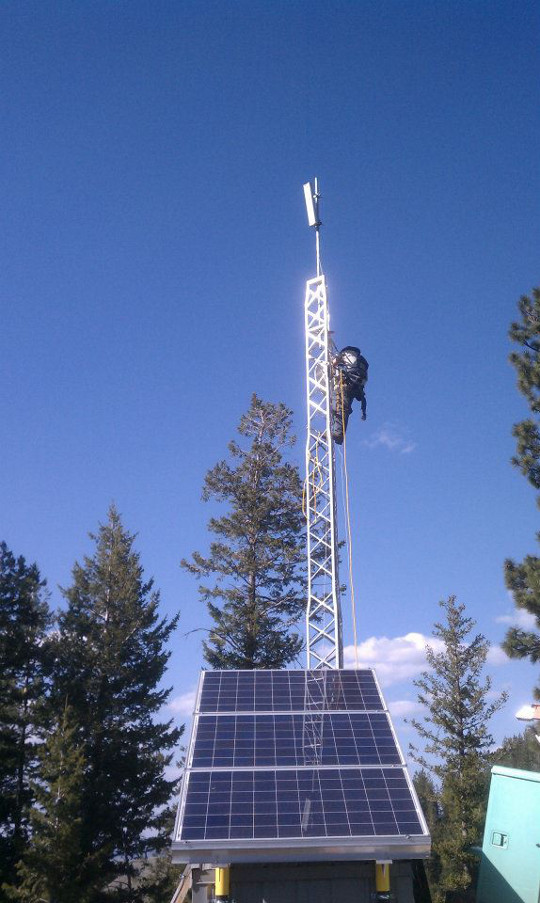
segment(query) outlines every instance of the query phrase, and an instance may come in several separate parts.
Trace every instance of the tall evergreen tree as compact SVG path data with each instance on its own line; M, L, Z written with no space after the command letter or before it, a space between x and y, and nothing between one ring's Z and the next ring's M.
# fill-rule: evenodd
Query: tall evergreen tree
M523 733L505 738L499 748L492 753L492 764L533 771L540 771L540 746L533 726L527 726Z
M439 857L441 873L436 899L442 900L444 891L465 889L470 886L477 863L470 851L471 844L481 841L487 796L488 752L494 741L488 729L489 720L507 700L504 693L490 702L491 679L482 677L489 645L482 633L468 638L476 623L465 614L465 606L452 597L440 603L447 621L434 624L433 636L443 644L439 652L428 645L426 655L430 670L424 672L414 682L419 691L418 700L427 709L423 721L410 720L423 742L424 752L411 745L412 757L439 782L443 820L434 838L434 854Z
M166 778L164 771L170 762L182 731L159 718L171 690L160 686L170 654L165 646L178 620L159 617L159 598L151 580L145 581L138 553L133 549L134 536L126 531L114 506L110 507L107 521L92 538L95 543L94 555L74 565L72 585L64 591L68 606L59 618L59 631L56 644L53 695L57 705L67 699L78 725L86 763L82 800L81 847L84 858L99 855L105 860L100 872L104 888L116 877L122 876L108 896L134 903L143 897L136 887L137 861L168 846L168 837L163 831L169 800L177 782ZM92 903L101 898L97 893L92 896Z
M223 516L210 518L209 529L217 538L211 543L208 558L195 551L191 561L182 560L182 565L203 582L198 589L206 603L213 622L208 641L203 644L206 661L214 668L280 668L294 660L303 645L300 637L289 629L305 614L305 522L302 510L302 484L297 467L283 458L283 450L295 442L291 434L291 411L283 405L264 402L254 394L248 411L241 419L238 429L241 440L229 443L230 458L217 463L205 476L203 499L224 503L228 508ZM209 577L213 578L212 586L205 582Z
M413 782L423 812L427 822L432 841L432 852L430 858L426 863L426 871L430 888L434 894L439 884L441 873L441 867L440 858L437 851L438 847L438 842L442 821L441 792L430 775L423 768L414 775Z
M37 743L42 714L41 704L45 686L44 669L47 645L46 638L51 621L44 581L35 564L27 564L23 556L15 557L3 541L0 545L0 889L4 881L12 879L15 866L27 843L29 813L32 801L31 780L36 761Z
M67 705L39 752L38 781L34 784L36 804L31 813L31 841L17 869L19 879L16 885L8 889L8 897L20 903L41 903L46 900L55 903L86 903L99 886L102 863L98 857L84 857L81 843L82 805L85 769L85 759L83 749L77 737L78 730Z
M145 903L168 903L172 899L180 881L185 866L173 865L170 850L164 850L160 855L152 859L141 881L141 887L143 891ZM176 808L169 810L169 819L165 826L166 833L172 836L176 814Z
M510 360L517 372L519 389L526 399L532 416L516 424L513 429L513 434L517 441L517 451L511 462L521 471L536 490L540 489L540 288L534 288L531 297L522 296L519 302L520 321L512 322L509 333L511 340L520 346L520 350L511 353ZM529 658L534 664L540 660L540 557L528 555L519 563L509 559L505 563L505 577L507 586L512 592L516 606L533 615L536 620L534 631L517 627L509 628L503 647L509 656L519 658ZM536 698L540 700L540 682L534 690ZM540 496L536 500L540 506ZM537 537L540 541L540 532Z

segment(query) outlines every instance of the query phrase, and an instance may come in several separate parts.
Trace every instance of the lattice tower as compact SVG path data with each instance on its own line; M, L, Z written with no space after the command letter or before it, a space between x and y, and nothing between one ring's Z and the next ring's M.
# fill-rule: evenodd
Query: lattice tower
M305 313L307 404L306 478L306 504L308 575L308 599L306 624L308 669L331 668L343 668L341 613L339 591L335 464L334 447L330 426L331 400L329 317L325 276L321 274L306 282Z

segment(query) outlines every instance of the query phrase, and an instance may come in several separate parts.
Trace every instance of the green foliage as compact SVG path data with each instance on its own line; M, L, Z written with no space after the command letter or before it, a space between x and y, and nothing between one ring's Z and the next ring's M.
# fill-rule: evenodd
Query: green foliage
M442 812L433 841L434 852L440 863L439 892L464 889L470 886L475 873L476 861L468 848L481 840L487 799L488 771L488 752L494 741L487 727L491 717L506 701L506 693L490 701L491 679L482 677L489 645L483 635L469 636L475 625L474 621L465 615L465 606L451 597L440 604L446 616L446 622L435 623L433 633L438 645L427 648L426 656L430 670L425 672L414 682L419 691L418 700L427 709L423 722L411 721L423 742L424 751L411 747L412 756L428 774L435 776L441 789L437 802Z
M38 781L34 785L36 804L31 813L31 841L17 869L18 883L7 891L9 898L20 903L41 903L46 900L55 903L87 903L99 885L102 863L99 856L85 857L82 850L82 820L81 816L85 769L86 763L83 748L78 739L78 729L71 712L67 706L39 753Z
M0 884L13 878L15 865L24 851L28 838L28 820L33 797L30 783L37 759L38 738L43 718L41 703L45 689L44 673L47 650L47 631L51 621L45 589L45 585L35 564L28 565L23 557L16 558L4 543L0 543Z
M414 786L430 831L432 833L440 819L440 794L433 780L425 769L423 768L415 774L413 780Z
M171 691L160 686L170 653L164 647L178 621L159 617L159 596L150 580L145 582L138 554L133 549L134 536L125 531L115 507L110 508L107 523L98 527L94 555L73 567L73 584L64 591L68 607L59 615L59 633L56 641L52 703L56 708L68 700L78 726L78 734L86 762L82 792L80 839L83 858L100 857L101 887L105 887L119 874L126 876L126 883L114 887L105 898L134 903L144 897L137 887L138 861L167 847L169 840L164 828L169 814L166 809L177 782L166 778L164 770L170 763L181 733L170 721L159 721L160 712ZM102 898L97 891L91 898L94 903Z
M532 297L522 296L518 304L521 320L512 322L509 332L509 336L511 340L521 346L522 350L512 352L509 359L516 369L518 377L518 388L525 397L532 412L536 414L540 413L540 288L533 288ZM535 480L533 472L531 476L531 481L535 488L540 489L540 481ZM537 441L540 441L540 434L537 433ZM520 467L524 463L519 460Z
M441 874L441 864L438 852L438 842L442 824L442 817L441 794L435 783L426 770L422 769L413 776L414 786L432 838L432 855L426 863L426 872L430 888L436 888L440 882Z
M523 733L515 736L505 738L502 744L492 755L491 760L493 764L531 771L540 771L540 746L533 727L528 725Z
M150 863L141 883L145 903L167 903L171 900L178 885L184 867L172 864L170 853L164 852Z
M515 425L513 431L517 446L517 453L512 460L535 489L540 489L540 426L538 418L540 411L540 289L534 288L531 297L523 296L519 302L520 321L512 323L509 333L510 339L522 347L511 353L510 360L517 372L519 389L526 399L532 416ZM516 606L534 616L536 620L535 631L513 626L508 630L503 648L510 657L528 658L535 664L540 658L540 558L528 554L519 564L510 559L505 562L505 578L507 587L512 591ZM536 698L540 700L540 685L534 690Z
M199 588L200 595L206 603L214 625L204 646L205 660L214 668L280 668L294 660L303 645L300 637L289 630L305 613L306 596L305 579L305 523L302 511L302 484L297 467L283 460L283 449L294 444L291 435L291 413L284 405L265 402L253 394L249 411L241 419L238 431L244 442L232 441L229 445L230 459L218 462L206 475L203 492L204 501L214 500L227 506L227 514L209 519L209 531L217 537L211 544L208 558L195 551L191 561L182 560L182 565L203 582L210 576L214 578L212 586L202 582Z

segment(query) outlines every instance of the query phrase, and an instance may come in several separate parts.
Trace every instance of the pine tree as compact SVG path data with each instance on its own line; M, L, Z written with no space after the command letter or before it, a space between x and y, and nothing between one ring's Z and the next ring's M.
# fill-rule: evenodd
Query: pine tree
M64 591L68 608L60 615L52 696L58 703L67 699L78 724L86 762L82 801L81 846L84 857L100 856L105 860L101 868L102 887L119 878L107 897L134 903L143 897L137 888L138 860L167 847L169 840L163 829L167 816L166 809L177 782L166 778L164 771L170 762L182 731L158 718L171 690L160 686L170 653L164 648L178 620L159 617L159 594L153 590L153 580L145 581L138 554L133 550L134 536L126 531L114 506L110 507L107 521L92 538L95 543L94 555L74 565L72 585ZM91 903L101 898L95 893Z
M164 852L150 863L141 885L145 903L168 903L172 899L180 881L184 866L173 865L170 852Z
M72 713L67 706L39 752L38 780L34 785L36 804L31 813L31 842L18 866L18 884L8 890L9 899L23 903L41 903L46 900L55 903L86 903L100 884L101 863L98 857L84 857L81 841L82 820L81 816L85 768L85 758L82 746L77 738L78 729L72 718Z
M289 629L305 614L305 519L302 512L302 484L297 467L283 459L283 450L295 442L291 434L291 412L284 405L265 402L253 394L248 412L241 419L238 432L244 441L229 443L230 460L221 460L206 474L202 499L224 503L228 510L223 516L210 518L209 529L217 538L211 543L208 558L195 551L191 561L182 560L182 565L201 580L214 577L213 585L201 584L198 591L207 605L213 622L208 641L203 644L206 661L214 668L281 668L295 659L301 649L302 639Z
M519 302L520 322L512 322L509 333L510 339L520 346L522 350L511 352L510 359L518 374L518 388L525 397L532 415L514 426L513 434L517 441L517 452L511 462L522 471L534 489L540 489L540 289L534 288L531 297L522 296ZM512 592L516 606L533 615L536 620L536 630L528 630L517 627L509 628L503 647L509 656L519 658L529 658L534 664L540 660L540 557L528 554L520 564L508 559L505 563L505 577L507 586ZM540 700L540 683L534 690L536 698ZM540 506L540 497L536 500ZM540 541L540 532L537 537Z
M424 672L414 682L419 691L418 700L427 709L423 722L410 720L423 742L424 752L411 745L412 757L440 783L440 799L443 821L434 839L434 852L440 859L441 875L438 891L465 889L471 885L477 862L470 850L471 844L481 842L487 795L488 773L488 752L494 741L488 729L489 720L508 698L504 693L488 703L491 686L490 677L482 678L489 645L483 635L469 636L475 625L474 620L465 615L465 607L452 596L440 604L446 615L446 623L434 624L433 636L443 645L440 652L429 646L425 652L430 670Z
M144 903L168 903L172 899L180 881L181 876L185 866L172 864L171 850L165 848L159 855L150 859L140 882L141 889L144 897ZM172 837L176 816L176 804L166 811L164 821L164 831L166 835Z
M499 748L492 755L492 763L519 769L534 771L540 771L540 746L533 726L527 726L523 733L510 737L506 737Z
M422 768L413 778L414 785L423 812L427 822L432 841L432 854L426 864L426 871L430 888L434 894L439 884L441 873L441 864L437 849L442 820L441 794L435 783L426 770Z
M44 672L47 647L47 632L51 621L44 581L35 564L27 564L22 556L16 558L5 543L0 543L0 885L13 877L15 865L22 854L28 839L28 820L32 799L30 783L35 764L42 713L41 703L45 690Z

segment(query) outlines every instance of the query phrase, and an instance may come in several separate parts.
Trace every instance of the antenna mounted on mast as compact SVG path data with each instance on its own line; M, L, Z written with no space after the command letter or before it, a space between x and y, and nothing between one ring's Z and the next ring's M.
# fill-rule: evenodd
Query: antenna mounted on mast
M315 176L313 187L310 181L303 185L309 227L315 227L316 237L316 251L317 277L321 276L320 245L320 231L321 221L319 217L319 202L320 196L318 186L318 180Z

